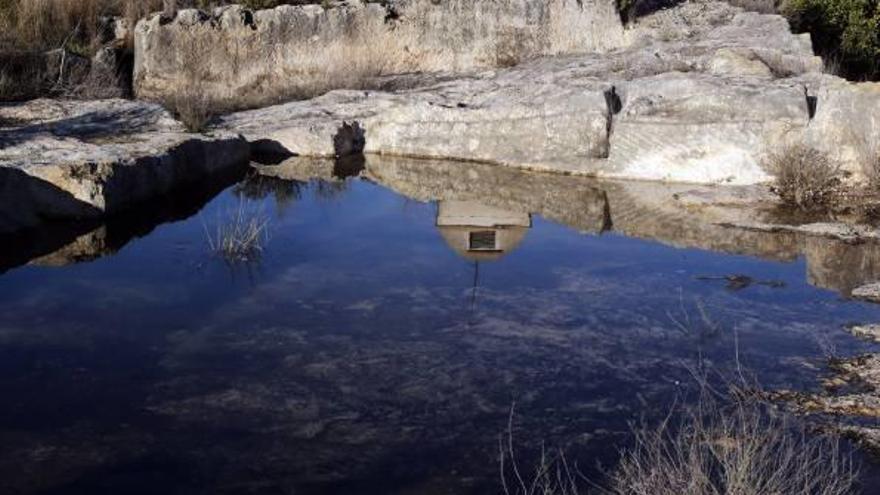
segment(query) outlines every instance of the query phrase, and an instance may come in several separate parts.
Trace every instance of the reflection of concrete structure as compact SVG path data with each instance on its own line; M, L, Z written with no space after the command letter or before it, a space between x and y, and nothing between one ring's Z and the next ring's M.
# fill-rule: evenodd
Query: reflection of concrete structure
M517 247L531 226L531 217L529 213L513 212L471 201L462 201L448 200L439 202L436 224L445 241L457 253L470 261L495 261Z

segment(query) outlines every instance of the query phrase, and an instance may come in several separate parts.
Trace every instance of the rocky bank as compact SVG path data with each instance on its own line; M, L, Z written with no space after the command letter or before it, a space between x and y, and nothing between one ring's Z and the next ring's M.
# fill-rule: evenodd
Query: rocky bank
M496 2L402 0L379 4L354 1L317 6L284 6L255 13L235 5L206 12L185 9L171 19L156 14L137 25L134 84L140 101L34 102L0 107L0 231L13 231L51 219L102 216L261 155L327 157L368 154L467 160L526 169L609 178L726 185L757 185L772 179L762 164L768 152L790 143L806 143L838 159L853 180L859 180L865 158L880 134L880 84L854 84L824 73L806 35L793 35L782 17L749 12L715 1L690 2L651 14L625 27L611 1L515 0ZM259 103L341 87L317 97L232 114L216 119L205 134L189 134L164 110L149 102L183 94L196 95L222 106Z

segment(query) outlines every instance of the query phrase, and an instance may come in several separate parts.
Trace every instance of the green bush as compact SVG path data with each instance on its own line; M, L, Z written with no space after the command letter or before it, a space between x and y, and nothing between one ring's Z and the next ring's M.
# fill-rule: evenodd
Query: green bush
M841 68L843 76L858 79L876 79L880 74L880 2L876 0L788 0L782 7L782 12L788 18L795 32L811 32L814 46L820 55L834 59Z

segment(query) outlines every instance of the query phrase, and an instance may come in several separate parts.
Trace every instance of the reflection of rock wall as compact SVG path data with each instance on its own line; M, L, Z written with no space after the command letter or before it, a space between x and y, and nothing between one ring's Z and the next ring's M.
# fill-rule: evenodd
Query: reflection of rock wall
M59 267L81 262L91 261L106 255L116 252L116 249L108 245L107 232L107 227L104 225L92 231L77 237L71 242L59 249L51 253L34 259L30 261L30 265Z
M614 182L520 171L494 165L381 157L370 157L367 162L367 177L401 194L423 201L455 199L477 201L511 211L525 211L584 232L598 233L610 228L627 236L654 241L681 248L695 248L731 254L753 256L780 261L793 261L802 255L806 258L808 283L847 294L853 287L880 278L880 245L873 242L853 244L840 240L791 232L774 232L731 227L725 224L765 221L768 214L755 207L762 199L762 192L753 188L720 188L640 182Z
M62 266L89 261L116 253L134 239L148 235L158 225L187 218L197 213L213 197L242 178L243 170L231 170L211 176L197 185L176 189L174 195L160 196L102 220L59 222L50 223L37 228L19 231L11 234L0 234L0 273L24 264L31 263L43 266Z
M538 214L548 219L585 232L601 232L607 228L606 208L607 204L604 191L595 187L595 182L585 178L533 173L485 164L465 164L458 162L381 157L369 157L367 161L366 177L408 197L422 201L445 200L457 200L474 201L509 211L518 211Z
M807 264L807 279L810 284L819 287L833 289L847 295L855 288L864 284L880 280L880 246L876 243L866 243L852 244L831 239L807 236L802 239L802 248Z
M611 216L615 230L628 236L657 241L680 248L696 248L732 254L756 256L773 260L792 261L799 255L799 244L797 236L791 233L772 233L725 227L718 224L746 218L754 220L761 215L752 204L743 208L730 206L724 207L713 204L721 190L717 189L643 182L602 182L608 193ZM706 194L705 203L694 207L684 206L681 196Z

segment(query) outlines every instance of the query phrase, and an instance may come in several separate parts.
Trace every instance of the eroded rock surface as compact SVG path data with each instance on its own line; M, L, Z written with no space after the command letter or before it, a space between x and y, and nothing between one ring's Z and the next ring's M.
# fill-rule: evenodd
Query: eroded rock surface
M0 129L0 231L11 231L35 225L47 219L93 218L117 211L218 171L246 163L250 151L247 142L234 133L217 131L209 135L190 134L164 110L157 105L121 100L87 101L83 102L36 100L28 103L0 107L0 120L12 121L14 126Z
M627 31L624 46L612 52L539 58L508 68L422 78L418 87L393 91L336 90L314 99L230 115L219 127L241 132L250 140L298 155L334 156L334 138L344 125L355 121L363 131L363 153L485 161L504 165L602 177L699 183L756 184L771 178L761 164L767 152L787 142L803 139L815 113L815 99L808 98L807 80L820 81L821 60L814 56L807 38L791 34L782 17L748 13L720 2L701 2L682 5L645 18ZM393 78L384 78L378 87L409 87L414 79L408 76L395 83Z
M529 0L436 2L429 0L393 0L380 3L363 3L357 0L326 5L282 6L268 10L250 11L238 6L222 7L209 12L183 10L171 22L156 15L138 25L135 32L136 53L135 84L138 96L155 99L183 90L195 71L202 72L207 83L200 90L220 100L242 100L263 103L277 97L319 94L330 86L349 87L370 76L418 71L464 71L480 68L508 66L539 55L605 51L625 44L623 26L612 0Z

